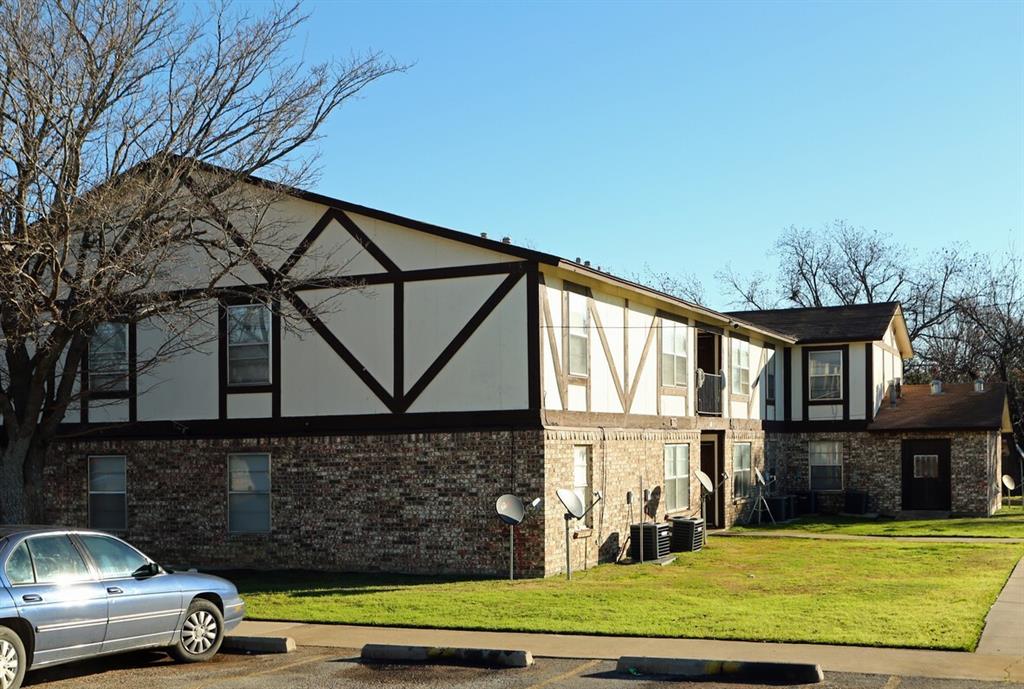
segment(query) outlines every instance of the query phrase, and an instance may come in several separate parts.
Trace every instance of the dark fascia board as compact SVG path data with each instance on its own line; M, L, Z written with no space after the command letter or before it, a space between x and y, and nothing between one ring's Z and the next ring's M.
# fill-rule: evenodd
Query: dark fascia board
M886 427L888 426L875 427L874 424L868 424L867 431L874 433L891 433L914 432L993 432L1000 431L1000 427L989 424L977 425L972 426L960 424L938 425L926 426L928 425L912 425L896 427Z

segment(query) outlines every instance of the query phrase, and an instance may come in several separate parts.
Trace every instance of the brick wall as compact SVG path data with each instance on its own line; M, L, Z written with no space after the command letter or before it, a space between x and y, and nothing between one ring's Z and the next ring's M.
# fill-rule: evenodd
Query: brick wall
M947 439L951 441L951 511L958 514L989 515L1000 507L999 478L999 433L984 431L876 433L860 432L799 433L770 433L768 446L772 454L768 461L777 467L777 493L808 491L809 487L808 442L813 441L838 441L843 443L843 473L844 489L868 492L868 511L891 515L902 511L902 441L913 439ZM842 494L817 493L819 511L837 512L843 509Z
M495 516L494 501L506 491L529 497L544 494L543 432L526 430L477 432L215 440L77 441L56 446L47 479L52 521L73 526L87 526L87 456L101 454L124 454L127 458L128 531L123 535L159 561L201 567L266 567L422 573L503 574L508 571L508 531ZM272 485L272 533L253 535L229 535L227 523L227 459L229 452L270 452ZM519 572L536 576L544 573L544 514L531 515L517 531L516 547Z

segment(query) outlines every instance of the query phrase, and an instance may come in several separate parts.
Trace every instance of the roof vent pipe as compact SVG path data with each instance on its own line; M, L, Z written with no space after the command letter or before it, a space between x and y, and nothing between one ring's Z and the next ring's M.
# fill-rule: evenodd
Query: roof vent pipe
M585 260L583 264L584 266L589 268L591 266L591 262L589 260Z
M898 394L898 390L897 386L894 382L889 388L889 397L891 406L895 407L897 404Z
M942 380L936 378L931 381L930 386L932 395L938 395L942 393Z
M480 232L480 237L486 239L487 239L488 236L486 232Z
M503 244L511 244L511 238L508 236L503 236L501 240Z
M974 392L980 393L985 391L985 382L982 378L978 377L974 382Z

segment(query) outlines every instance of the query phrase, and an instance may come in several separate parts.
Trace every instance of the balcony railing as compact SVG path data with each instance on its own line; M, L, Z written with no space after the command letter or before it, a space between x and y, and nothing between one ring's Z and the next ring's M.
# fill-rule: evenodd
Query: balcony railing
M722 415L722 393L724 385L724 375L709 374L698 370L696 378L697 399L696 397L697 406L696 410L698 414L707 415Z

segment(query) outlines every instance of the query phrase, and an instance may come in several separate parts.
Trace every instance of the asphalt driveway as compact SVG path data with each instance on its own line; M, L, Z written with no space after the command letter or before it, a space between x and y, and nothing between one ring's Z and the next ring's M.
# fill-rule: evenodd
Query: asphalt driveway
M222 653L209 663L197 665L177 665L161 653L141 652L60 667L29 674L25 685L39 689L268 689L353 689L458 688L503 689L638 689L672 687L750 689L762 685L674 682L662 679L618 674L613 661L541 658L529 669L495 671L461 667L384 665L368 666L353 661L357 653L331 648L304 647L292 654L253 656ZM813 685L825 689L1024 689L1024 685L987 682L836 673L827 675L825 684Z

